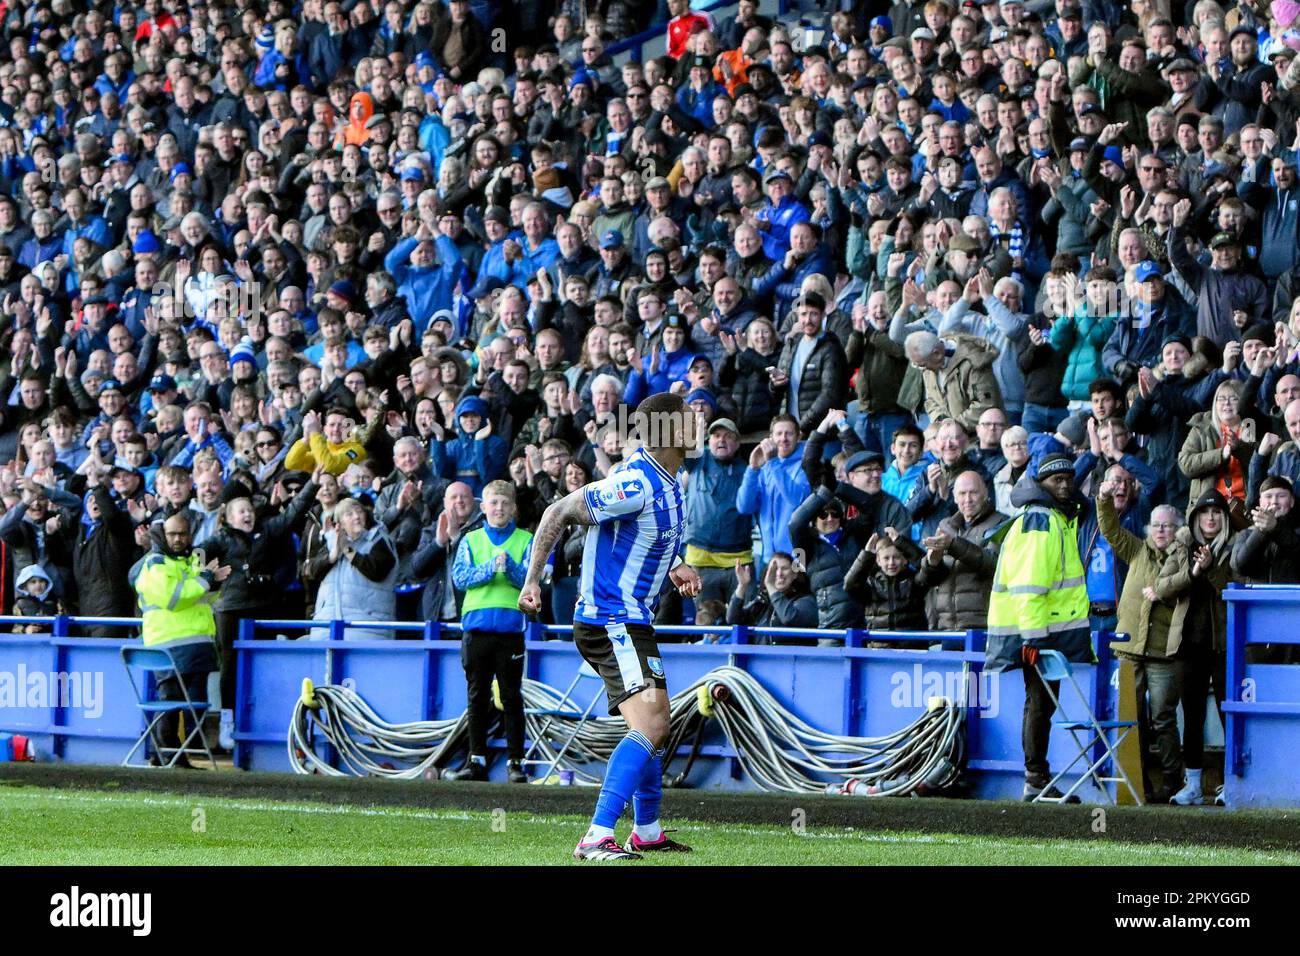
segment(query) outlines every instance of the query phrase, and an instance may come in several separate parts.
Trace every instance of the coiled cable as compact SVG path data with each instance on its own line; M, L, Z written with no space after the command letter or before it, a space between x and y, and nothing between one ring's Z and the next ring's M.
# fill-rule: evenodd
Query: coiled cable
M931 793L955 782L965 762L965 701L936 697L916 720L891 734L869 738L838 735L814 727L788 710L748 672L727 665L707 673L670 699L670 756L691 732L695 735L685 769L672 780L675 785L683 782L698 754L706 720L712 715L750 780L762 791L795 793L824 792L892 796ZM467 744L468 712L455 718L394 724L383 720L354 689L338 685L314 687L305 682L304 693L295 706L288 733L288 756L295 773L422 779ZM527 679L522 684L527 736L534 741L533 761L549 766L561 752L556 768L573 771L576 781L597 785L601 779L591 765L605 763L628 730L622 718L593 715L581 722L567 713L575 707L559 690ZM337 753L338 768L316 753L318 741L326 743Z

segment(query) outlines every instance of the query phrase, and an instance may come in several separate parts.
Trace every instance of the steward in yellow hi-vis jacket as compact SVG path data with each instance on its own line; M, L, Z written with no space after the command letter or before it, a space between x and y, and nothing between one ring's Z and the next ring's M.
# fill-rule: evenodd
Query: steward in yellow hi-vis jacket
M1024 510L994 534L1002 538L989 606L985 670L993 672L1023 666L1025 673L1025 704L1022 736L1026 767L1025 799L1036 797L1051 779L1047 756L1051 719L1056 707L1051 699L1059 693L1059 682L1052 682L1050 697L1036 667L1040 649L1060 650L1070 662L1089 663L1093 662L1087 593L1077 540L1078 520L1082 504L1074 485L1074 463L1069 456L1057 453L1043 457L1033 478L1024 476L1013 491L1012 503Z
M230 566L220 566L217 560L205 563L203 555L192 548L192 526L186 513L177 513L166 519L159 531L151 531L153 548L143 561L134 583L143 619L143 642L146 647L167 649L174 659L177 673L158 680L157 699L173 701L184 700L187 693L191 701L207 701L207 675L219 667L216 652L216 630L212 607L219 594L220 584L231 574ZM181 746L176 715L168 715L155 729L154 745L167 751ZM188 765L182 753L176 765ZM223 707L232 706L232 702L222 701ZM233 667L233 660L224 663Z

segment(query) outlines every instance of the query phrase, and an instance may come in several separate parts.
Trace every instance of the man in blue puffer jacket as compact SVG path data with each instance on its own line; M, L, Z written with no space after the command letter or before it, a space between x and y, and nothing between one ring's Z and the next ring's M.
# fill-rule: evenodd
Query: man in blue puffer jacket
M790 247L782 263L782 277L776 288L778 322L782 322L790 312L794 301L803 291L803 282L810 276L819 274L834 282L835 268L832 251L821 239L823 230L811 222L800 222L790 228Z

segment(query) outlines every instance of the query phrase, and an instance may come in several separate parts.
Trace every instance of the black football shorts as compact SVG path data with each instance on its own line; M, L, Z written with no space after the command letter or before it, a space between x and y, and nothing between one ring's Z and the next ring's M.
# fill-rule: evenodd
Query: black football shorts
M575 621L573 625L574 641L581 655L605 682L609 701L609 714L616 717L620 703L648 687L666 688L664 669L652 626L637 623L596 625Z

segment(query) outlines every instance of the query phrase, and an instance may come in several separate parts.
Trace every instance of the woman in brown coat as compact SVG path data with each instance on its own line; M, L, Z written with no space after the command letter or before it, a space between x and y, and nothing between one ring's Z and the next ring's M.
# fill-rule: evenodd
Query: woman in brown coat
M1211 491L1217 491L1223 496L1234 515L1244 515L1248 465L1255 448L1255 423L1253 419L1242 421L1239 412L1241 384L1234 380L1226 380L1216 388L1211 409L1192 417L1188 434L1179 453L1178 464L1183 473L1191 480L1189 501L1197 501Z
M1184 715L1183 751L1186 774L1185 786L1170 801L1181 806L1204 804L1201 786L1204 744L1203 733L1208 695L1212 688L1221 717L1225 688L1227 614L1222 592L1234 576L1230 566L1233 535L1228 524L1228 504L1220 493L1212 490L1195 501L1188 513L1188 526L1180 529L1153 587L1146 594L1151 601L1175 601L1166 649L1176 660Z
M1096 507L1099 529L1117 559L1128 566L1118 607L1118 632L1128 635L1129 641L1113 643L1110 647L1120 661L1121 719L1133 719L1145 711L1145 719L1139 725L1140 752L1145 763L1149 742L1155 742L1163 781L1156 791L1147 795L1148 803L1167 803L1182 782L1181 761L1176 718L1179 699L1178 666L1168 640L1175 601L1150 600L1145 592L1154 588L1177 532L1184 525L1182 513L1170 505L1160 505L1152 511L1146 537L1142 539L1122 526L1114 502L1112 483L1104 481L1099 488Z

